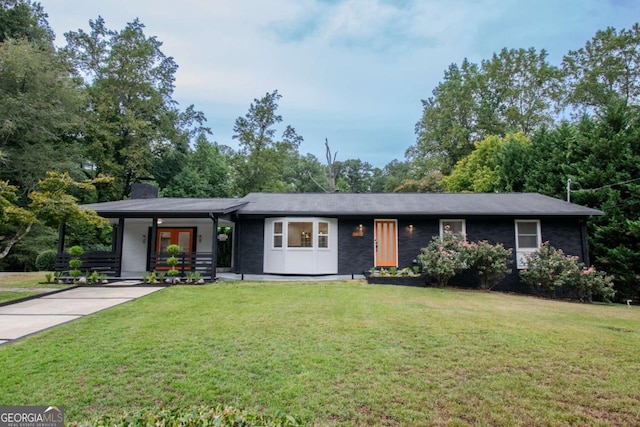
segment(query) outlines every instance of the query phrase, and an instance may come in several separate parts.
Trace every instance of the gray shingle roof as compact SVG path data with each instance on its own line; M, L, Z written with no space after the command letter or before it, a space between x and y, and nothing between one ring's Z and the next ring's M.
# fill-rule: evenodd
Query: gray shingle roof
M445 217L450 216L470 216L474 215L489 216L589 216L603 215L601 211L585 207L535 193L363 193L353 194L341 193L319 194L297 194L251 193L243 199L247 204L239 210L240 214L271 215L424 215Z
M437 216L442 218L468 216L581 216L585 217L603 215L603 212L535 193L333 193L305 193L301 194L283 193L252 193L241 199L237 198L217 199L179 198L136 199L83 205L96 211L102 216L111 217L149 217L153 216L178 217L207 217L210 213L223 214L235 211L242 215L312 215L317 216L368 215L381 216L420 215Z
M155 198L150 199L134 199L83 205L83 207L89 208L94 210L99 214L106 217L148 217L161 215L167 217L207 217L209 213L220 214L225 214L236 210L245 204L244 200L237 198L213 198L209 199L199 198Z

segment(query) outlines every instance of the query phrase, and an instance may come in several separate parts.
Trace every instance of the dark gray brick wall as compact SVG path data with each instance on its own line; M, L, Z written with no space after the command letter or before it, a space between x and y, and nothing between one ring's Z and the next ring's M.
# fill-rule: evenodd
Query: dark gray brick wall
M361 274L374 266L374 218L338 218L338 273L347 275L352 274ZM411 266L423 247L427 247L433 236L439 235L439 220L413 217L398 218L398 268ZM264 241L264 219L244 219L238 232L239 258L236 263L238 273L259 274L263 272ZM501 243L508 248L515 248L515 223L513 218L466 218L467 240L472 241L486 240L493 244ZM563 249L565 253L582 257L581 223L576 219L543 219L541 223L542 241L549 241L552 246ZM516 267L514 254L512 258L512 271L494 290L528 293L529 289L521 283ZM477 275L471 271L452 279L452 284L456 286L475 286ZM363 224L363 237L353 236L353 232L358 230L360 224Z
M236 270L238 273L251 274L263 274L264 248L264 219L249 219L243 218L240 225L237 239L239 244L238 259L236 263Z
M338 221L338 274L360 274L372 267L374 262L373 255L374 235L373 218L340 218ZM360 224L363 224L363 237L358 237L353 236L353 232L357 231Z

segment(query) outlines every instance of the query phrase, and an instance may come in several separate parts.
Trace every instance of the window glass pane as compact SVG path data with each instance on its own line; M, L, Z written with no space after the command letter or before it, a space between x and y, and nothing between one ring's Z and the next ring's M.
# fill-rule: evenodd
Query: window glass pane
M328 223L326 222L319 222L318 225L318 231L319 235L327 235L328 233Z
M178 233L178 244L180 248L180 252L191 252L191 246L190 248L191 240L191 232L184 232L182 231Z
M274 222L274 234L282 234L283 227L283 223L281 222Z
M538 223L530 221L522 221L517 223L517 233L518 247L528 249L532 248L534 249L538 248L539 239L538 232Z
M537 248L537 243L538 241L537 236L533 236L519 235L518 238L518 247L521 248Z
M274 247L277 248L281 248L282 246L282 235L277 235L275 236L274 237Z
M535 222L518 222L518 234L525 235L523 234L532 235L537 235L537 223Z
M449 231L454 234L462 234L463 230L463 221L461 220L459 221L443 221L442 226L443 232L446 231L447 227L448 227Z
M288 222L288 247L312 247L312 238L313 222Z
M321 248L328 248L328 223L326 222L319 222L318 225L318 247Z

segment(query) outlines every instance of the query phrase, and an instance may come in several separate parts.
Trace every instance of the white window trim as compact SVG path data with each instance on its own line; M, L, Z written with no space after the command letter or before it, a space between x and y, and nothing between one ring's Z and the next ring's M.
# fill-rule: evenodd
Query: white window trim
M515 244L516 259L516 263L517 269L526 269L526 256L536 251L540 248L542 244L541 223L538 219L534 220L528 219L516 219L514 222ZM518 223L536 223L537 241L536 240L537 248L520 248L519 244L518 233Z
M444 223L449 222L460 222L462 223L461 232L464 239L466 242L467 237L466 226L466 221L465 219L457 218L452 218L448 219L440 219L439 224L439 233L441 240L444 236Z
M272 224L272 249L277 250L283 250L285 246L285 228L284 230L285 225L286 224L281 221L275 221ZM275 224L277 223L280 222L282 225L281 233L276 233L275 230ZM280 235L281 239L281 246L275 246L275 237Z
M328 221L318 220L314 222L314 229L315 233L314 244L315 249L321 251L326 251L330 250L330 235L331 223ZM327 245L326 247L320 247L319 242L321 237L326 237ZM327 226L327 233L320 233L320 223L325 223Z

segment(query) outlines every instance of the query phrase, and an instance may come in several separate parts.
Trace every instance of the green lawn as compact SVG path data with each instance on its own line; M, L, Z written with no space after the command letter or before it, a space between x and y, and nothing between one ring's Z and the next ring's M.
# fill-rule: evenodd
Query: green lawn
M25 273L17 272L15 273L2 273L0 276L0 303L18 299L38 294L38 290L51 290L64 288L70 285L60 285L46 284L40 283L45 281L45 272L35 272Z
M67 421L155 406L174 407L225 404L266 413L284 412L295 415L314 425L634 425L640 417L640 308L617 305L587 305L487 292L371 285L355 281L323 283L228 282L220 285L173 287L0 348L0 404L64 405Z

